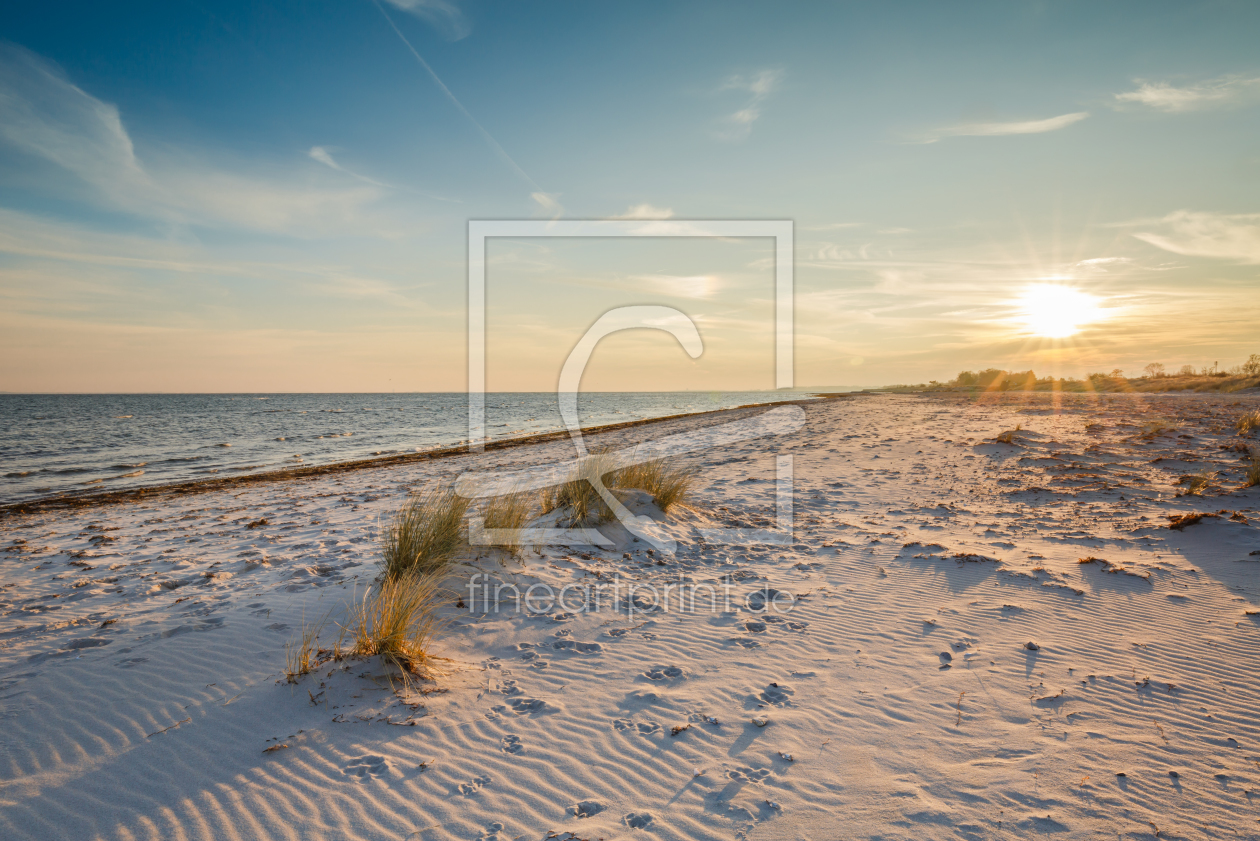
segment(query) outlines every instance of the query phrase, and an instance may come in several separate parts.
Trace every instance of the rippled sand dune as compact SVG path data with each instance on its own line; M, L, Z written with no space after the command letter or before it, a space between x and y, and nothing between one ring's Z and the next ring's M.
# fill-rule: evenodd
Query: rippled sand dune
M494 551L457 567L448 585L460 590L476 572L519 585L708 585L734 595L730 610L661 611L645 601L588 612L557 606L535 616L489 607L482 591L451 598L437 681L402 690L376 661L331 662L292 685L284 679L285 646L305 624L336 618L376 575L378 524L414 490L468 471L523 466L573 455L565 441L240 489L0 518L0 836L9 839L362 839L735 838L1260 837L1260 488L1241 488L1249 440L1234 434L1233 419L1260 403L1256 397L1116 395L1088 397L1013 394L976 400L947 396L858 396L808 404L802 431L729 445L693 456L702 473L694 509L671 519L678 553L550 547L505 565ZM702 543L699 527L770 528L775 520L774 455L793 456L795 532L787 545L725 546ZM595 438L614 447L763 413L758 407L616 431ZM755 592L776 591L785 610L767 609ZM1190 513L1212 514L1193 524L1169 519Z

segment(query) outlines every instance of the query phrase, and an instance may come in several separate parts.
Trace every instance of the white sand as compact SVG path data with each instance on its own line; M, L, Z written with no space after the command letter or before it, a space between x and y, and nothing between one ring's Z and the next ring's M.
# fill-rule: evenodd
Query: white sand
M765 586L806 596L787 614L671 612L633 619L605 611L566 619L458 611L437 652L450 660L438 695L398 699L375 661L324 669L295 686L283 682L284 645L306 621L334 612L375 575L375 524L415 488L460 472L569 456L563 442L333 477L0 520L3 569L0 608L0 837L7 839L293 839L802 838L1163 837L1260 838L1260 614L1260 535L1255 520L1260 488L1239 491L1242 457L1229 426L1242 409L1232 397L1067 397L1057 413L1046 396L989 401L884 395L811 405L806 430L781 440L748 442L705 454L699 513L674 522L680 535L700 521L758 524L773 515L773 452L795 455L797 536L792 546L736 548L687 543L663 566L639 552L550 550L506 571L488 557L479 568L526 583L570 584L616 573L641 583L736 581L737 594ZM765 410L624 429L604 438L619 444ZM1205 497L1174 498L1178 476L1203 469L1220 471ZM1180 429L1149 442L1133 439L1138 423L1171 417ZM1173 532L1167 513L1238 511ZM1019 422L1027 429L1022 447L986 442Z

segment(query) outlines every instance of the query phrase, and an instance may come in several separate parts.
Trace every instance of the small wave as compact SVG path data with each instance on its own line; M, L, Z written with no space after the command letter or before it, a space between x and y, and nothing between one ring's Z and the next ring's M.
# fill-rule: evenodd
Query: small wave
M199 456L175 457L166 459L161 463L180 463L201 460L209 457L208 456L198 455Z
M59 475L70 475L91 472L91 468L65 468L60 470L52 469L47 469L39 472L48 472Z
M277 437L273 439L276 441L283 441L287 440L286 437Z
M147 462L139 462L141 463L129 464L123 464L113 465L110 469L123 470L127 470L141 468L147 466Z
M142 475L146 472L142 470L136 470L128 473L113 477L111 477L115 479L128 478L132 478L137 477Z
M98 478L96 479L90 480L80 483L86 485L92 485L101 483L105 480L102 478Z
M118 416L114 416L115 419L129 419L135 417L132 415L120 415Z
M216 445L214 445L223 448L229 448L233 445L229 443L221 443Z
M12 472L4 474L6 478L20 478L25 477L31 475L32 471L22 471L18 472Z

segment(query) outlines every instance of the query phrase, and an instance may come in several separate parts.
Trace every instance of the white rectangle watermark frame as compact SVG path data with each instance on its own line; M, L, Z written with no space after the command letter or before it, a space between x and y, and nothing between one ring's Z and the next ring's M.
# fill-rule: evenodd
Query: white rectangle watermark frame
M762 237L775 239L775 317L775 389L791 389L794 385L794 335L793 270L794 222L788 220L469 220L468 228L468 445L471 452L483 451L486 438L485 414L486 354L486 239L493 237L721 237L737 238Z
M468 451L483 452L486 440L485 409L486 366L486 239L493 237L599 237L774 238L775 311L774 315L775 389L791 389L794 385L794 254L794 222L785 220L469 220L468 233ZM793 463L791 455L776 456L776 529L701 529L702 538L709 543L742 544L760 543L783 544L791 542L793 530ZM518 538L595 545L605 542L598 532L547 529L539 530L519 530ZM470 524L470 539L476 544L497 542L476 514ZM805 418L799 407L793 407L798 416L790 420L799 429ZM571 433L580 436L580 429L571 429Z

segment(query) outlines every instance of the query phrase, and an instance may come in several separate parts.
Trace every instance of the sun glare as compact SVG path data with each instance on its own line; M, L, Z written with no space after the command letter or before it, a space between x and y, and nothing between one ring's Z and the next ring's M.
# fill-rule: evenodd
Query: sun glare
M1029 286L1020 296L1018 307L1021 319L1034 334L1044 337L1060 339L1075 335L1087 324L1099 320L1102 316L1098 298L1069 286L1045 283Z

